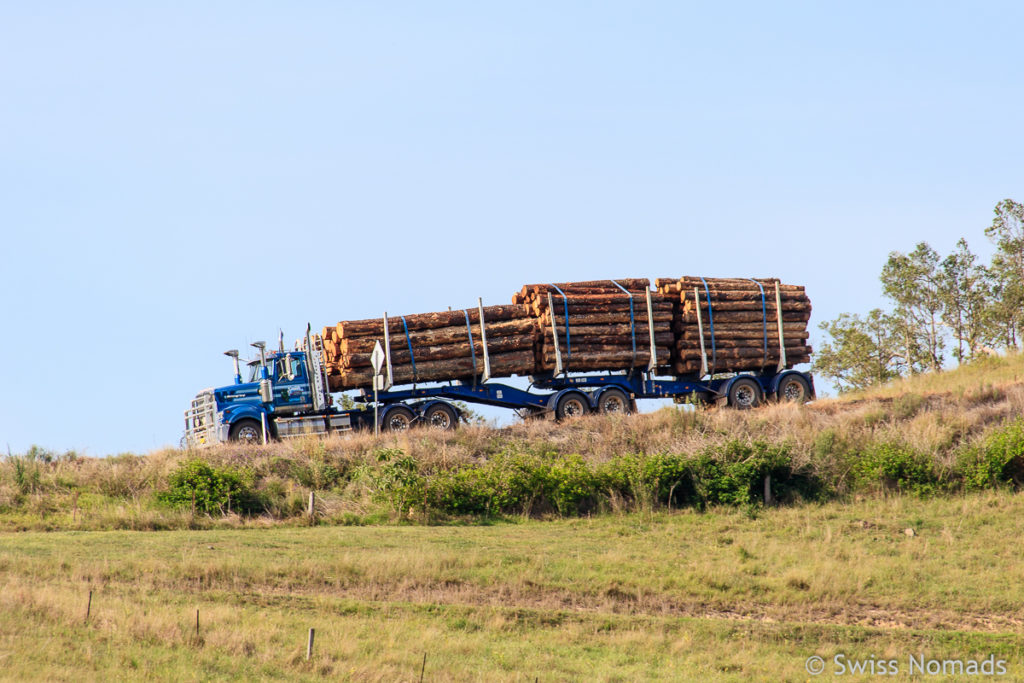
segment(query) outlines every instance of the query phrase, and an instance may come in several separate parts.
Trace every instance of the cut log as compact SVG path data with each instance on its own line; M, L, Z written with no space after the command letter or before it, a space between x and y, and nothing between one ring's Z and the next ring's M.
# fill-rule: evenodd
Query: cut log
M460 325L465 328L465 313L462 308L458 310L406 315L405 320L410 331L442 328ZM336 333L339 338L348 338L362 336L383 335L383 317L379 318L339 322L336 326ZM492 322L529 319L532 315L525 307L513 305L497 305L484 307L485 321L488 325ZM401 316L389 316L389 329L392 334L405 333ZM477 307L467 309L471 323L479 323L479 313Z
M762 302L762 297L759 290L749 291L725 290L712 291L709 298L702 289L698 288L697 295L703 304L709 299L714 303L731 301ZM784 308L791 303L810 303L809 297L802 293L787 293L779 296ZM775 300L774 291L765 290L764 301L774 306ZM692 305L694 299L693 290L683 300Z
M748 311L760 314L762 310L760 299L754 301L733 301L713 302L713 311ZM783 312L811 312L811 303L789 303L783 302ZM692 296L682 304L682 311L687 312L695 311L697 307ZM770 313L775 311L775 300L766 300L765 310ZM700 307L703 315L707 313L707 302L702 296Z
M765 348L764 338L746 338L738 339L716 335L714 346L718 348ZM688 350L700 348L699 337L677 341L673 348ZM787 347L804 345L809 335L804 335L784 337L784 343ZM768 348L778 348L778 337L769 335L767 342ZM713 347L710 336L705 336L705 348L709 350Z
M635 356L629 351L615 351L583 353L573 353L570 357L563 354L561 358L563 369L570 371L603 369L611 371L618 370L627 370L633 367L647 366L650 356L649 349L641 351L639 349ZM671 355L667 349L658 349L657 354L657 365L663 367L669 367ZM553 353L549 354L545 353L542 357L541 369L552 370L555 366L555 357Z
M589 343L579 344L573 343L571 350L573 355L590 353L594 354L609 353L632 353L632 346L628 342L624 344ZM544 356L554 357L554 345L546 345L541 351ZM656 349L663 350L667 353L671 351L671 343L656 344ZM568 349L564 343L560 343L559 346L560 351L563 356L567 355ZM646 352L649 351L649 345L643 345L637 344L638 351L642 350Z
M735 372L753 370L759 370L763 368L774 368L779 363L777 358L765 363L760 359L745 359L729 361L725 367L719 362L716 372ZM673 370L680 375L689 375L700 372L702 365L700 361L693 361L681 362L677 361L673 365ZM810 356L787 357L787 368L792 368L793 366L810 362Z
M574 326L570 325L569 332L572 337L592 335L601 336L620 336L628 339L634 331L638 335L648 336L648 323L638 321L636 325L632 327L628 324L584 325ZM654 327L655 333L663 331L670 332L670 326L666 323L660 325L656 323ZM543 331L543 335L546 339L550 339L551 333L551 328L549 324ZM559 337L565 336L565 328L562 324L558 329Z
M394 384L406 384L416 382L428 382L470 378L473 374L473 364L470 358L448 360L417 362L415 374L411 364L392 365ZM530 375L536 373L536 360L533 351L495 354L489 356L492 376ZM342 373L337 380L328 379L343 389L368 388L372 386L372 368L366 368ZM483 363L478 359L478 372L482 372Z
M419 363L430 360L443 360L464 357L473 358L473 352L467 339L465 343L413 347L413 358ZM534 336L523 336L521 337L504 337L488 338L488 354L512 351L533 351ZM341 362L344 367L349 368L371 366L371 352L342 354ZM410 363L410 355L407 345L393 347L391 354L392 365ZM479 340L475 340L475 354L482 370L483 364L483 348Z
M761 320L745 322L721 321L716 315L714 327L716 334L720 331L729 333L746 331L756 333L762 332L766 327L770 335L774 329L777 335L778 322L774 320L763 321ZM787 321L783 320L783 331L804 331L808 329L808 323L804 321ZM683 322L679 328L681 335L695 335L699 334L697 325L693 323ZM710 324L704 320L705 335L710 333Z
M414 347L451 343L468 342L468 331L463 319L463 325L442 328L411 331L409 337ZM501 336L518 336L535 335L540 331L534 318L529 318L486 323L486 332L489 340ZM340 346L343 353L371 352L375 341L380 340L383 346L383 332L381 328L381 337L359 337L342 339ZM392 349L407 345L404 331L400 326L397 333L389 322ZM476 340L480 339L479 325L472 325L471 329Z
M633 338L628 335L579 335L572 333L571 338L572 348L575 349L582 346L609 345L619 348L627 348L632 346ZM671 347L676 339L672 332L655 332L655 345ZM650 347L650 338L646 331L642 335L638 333L636 339L637 347ZM559 334L559 347L564 350L566 346L566 339L564 334ZM544 348L553 347L553 343L550 336L541 343Z
M631 324L630 316L628 311L611 313L595 313L575 315L570 313L569 318L570 328L579 325L614 324ZM565 327L565 318L560 311L555 311L554 317L550 311L544 313L540 318L541 325L550 325L553 316L558 326ZM674 314L670 311L655 312L653 317L657 328L657 323L671 323ZM649 320L645 306L641 311L638 307L634 314L633 323L645 323Z
M764 319L770 323L776 321L778 317L774 311L768 311L764 317L760 311L730 311L714 313L710 316L705 315L703 311L701 317L703 324L707 325L712 316L716 325L720 323L761 323ZM809 322L809 314L804 312L789 312L783 311L782 318L783 322L805 323ZM678 320L686 325L697 325L697 313L680 313Z
M557 292L556 287L567 293L571 291L603 290L614 291L622 291L610 280L593 280L591 281L565 282L559 283L529 284L522 287L519 293L523 296L527 296L537 293ZM641 291L650 286L650 280L646 278L626 278L613 281L626 289Z
M762 358L766 354L762 348L747 348L718 349L715 355L719 361L731 359L750 358ZM787 356L795 357L809 355L813 349L809 346L786 347ZM698 349L694 351L678 351L676 358L681 361L701 359L702 355ZM767 354L768 358L778 359L778 347L774 349L770 348ZM707 356L710 362L712 355L711 349L707 349Z
M570 299L568 303L569 315L580 314L624 313L628 315L630 308L629 300L624 298L619 302L590 303L585 299L574 300ZM656 313L673 313L676 302L660 299L652 301L652 310ZM646 299L641 296L633 299L633 310L637 316L642 311L646 316ZM565 306L560 298L554 301L554 312L559 315L564 315Z

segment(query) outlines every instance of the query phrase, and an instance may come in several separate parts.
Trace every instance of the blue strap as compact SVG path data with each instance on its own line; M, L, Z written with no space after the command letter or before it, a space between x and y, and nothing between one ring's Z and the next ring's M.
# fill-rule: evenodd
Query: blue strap
M571 341L569 327L569 319L567 302L567 298L565 294L557 285L551 284L550 286L554 288L563 298L563 308L565 320L565 329L566 337L567 355L566 366L568 367L571 356Z
M401 316L408 346L413 374L413 384L415 385L418 379L411 340L406 320L404 316Z
M468 310L464 310L468 336L469 336L469 341L472 357L474 379L477 373L477 364L475 352L475 348L471 330L471 326L469 317Z
M634 303L633 296L630 292L615 281L610 281L626 293L630 301L630 319L632 339L632 351L633 357L631 363L631 369L635 365L636 357L636 336L634 312ZM653 325L653 321L648 321L650 325Z
M700 277L704 286L708 303L708 312L711 336L712 348L712 367L710 373L713 376L717 363L717 356L715 340L712 304L708 285L704 277Z
M766 311L765 294L763 286L761 283L751 278L748 278L760 287L762 308L762 317L764 337L764 356L763 361L764 365L768 365L768 339L767 330Z

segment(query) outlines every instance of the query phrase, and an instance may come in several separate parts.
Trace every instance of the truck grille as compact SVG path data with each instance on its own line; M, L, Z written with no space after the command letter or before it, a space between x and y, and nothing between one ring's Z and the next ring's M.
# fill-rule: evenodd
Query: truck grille
M212 389L201 391L192 401L190 408L185 411L185 446L189 448L199 448L216 444L220 441L219 428L215 401Z

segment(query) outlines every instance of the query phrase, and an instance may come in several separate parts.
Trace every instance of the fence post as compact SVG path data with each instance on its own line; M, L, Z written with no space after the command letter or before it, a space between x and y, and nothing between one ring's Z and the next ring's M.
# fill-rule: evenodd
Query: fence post
M308 634L307 648L306 657L307 661L311 659L313 648L315 633L315 629L310 627Z

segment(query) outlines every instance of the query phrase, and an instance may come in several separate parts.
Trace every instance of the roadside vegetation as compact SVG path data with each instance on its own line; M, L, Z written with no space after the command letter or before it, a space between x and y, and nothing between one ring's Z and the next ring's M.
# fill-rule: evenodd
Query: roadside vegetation
M308 524L308 493L315 492L314 522L327 524L442 523L518 518L552 518L734 506L755 517L767 505L894 495L934 496L984 490L1017 490L1024 482L1024 355L980 358L953 371L919 375L807 405L772 405L749 411L672 407L636 416L594 416L559 424L538 420L500 429L475 424L450 433L416 429L397 435L354 434L343 438L295 440L263 446L227 446L201 451L169 449L140 456L127 454L101 459L51 453L38 448L0 460L0 529L158 529Z

